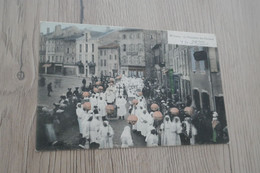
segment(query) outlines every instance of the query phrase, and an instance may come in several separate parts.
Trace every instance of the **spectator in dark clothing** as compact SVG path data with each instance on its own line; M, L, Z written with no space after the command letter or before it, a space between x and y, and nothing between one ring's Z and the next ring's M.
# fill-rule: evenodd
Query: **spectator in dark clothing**
M91 91L93 88L93 87L92 83L90 83L87 89L87 91Z
M66 94L67 98L71 98L73 94L70 87L69 89L68 87L68 92Z
M79 90L78 91L79 87L76 87L73 93L73 95L77 97L78 99L80 97Z
M51 92L53 92L52 87L52 83L50 82L47 86L48 94L49 98L51 96L50 93Z
M206 143L211 143L212 141L212 134L213 132L212 127L211 118L206 116L204 113L199 111L200 112L194 113L196 114L192 116L192 125L193 123L198 132L198 136L197 134L196 139L197 143L201 144Z
M83 86L86 86L86 80L85 77L82 81Z

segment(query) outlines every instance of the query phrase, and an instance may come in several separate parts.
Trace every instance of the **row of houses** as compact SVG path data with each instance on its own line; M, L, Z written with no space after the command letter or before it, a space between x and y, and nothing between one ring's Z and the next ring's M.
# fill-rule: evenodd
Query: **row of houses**
M44 73L53 74L73 75L82 76L88 76L92 74L96 74L97 69L96 68L96 64L98 64L98 43L96 39L91 37L90 31L81 31L75 27L69 27L61 30L61 25L57 25L54 32L50 33L48 28L45 35L41 34L40 41L40 72Z
M101 75L110 76L116 76L119 74L124 74L128 76L136 76L143 77L145 70L145 60L143 30L131 29L109 31L101 33L85 30L80 30L75 27L70 27L62 29L60 25L57 25L54 32L50 32L47 28L47 34L41 34L40 41L40 73L70 75L84 77L91 77L92 75L100 77Z
M159 84L167 88L171 89L176 101L183 102L188 102L189 99L192 99L193 106L202 111L206 113L211 111L215 111L219 113L219 118L223 125L226 125L224 100L222 87L221 74L219 66L219 59L217 51L217 48L178 45L168 44L167 39L167 32L162 32L161 40L158 40L152 49L154 50L154 66L153 70L156 71L156 76Z

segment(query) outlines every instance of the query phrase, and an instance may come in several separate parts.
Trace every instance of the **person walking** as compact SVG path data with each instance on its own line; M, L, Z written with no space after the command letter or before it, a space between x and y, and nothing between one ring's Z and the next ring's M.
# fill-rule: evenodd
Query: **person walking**
M108 121L104 121L103 123L103 127L102 125L99 132L100 140L100 148L113 148L113 140L114 132Z
M51 82L47 85L48 95L50 97L51 97L50 93L53 92L52 87L52 82Z

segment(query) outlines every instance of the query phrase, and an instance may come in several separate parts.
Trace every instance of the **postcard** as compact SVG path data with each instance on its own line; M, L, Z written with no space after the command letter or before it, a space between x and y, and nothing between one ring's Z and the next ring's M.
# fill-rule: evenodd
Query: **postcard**
M219 60L216 38L214 34L158 30L152 30L114 26L49 22L41 22L40 27L38 93L37 116L36 150L40 151L51 150L90 149L128 148L137 147L155 147L228 143L229 140Z

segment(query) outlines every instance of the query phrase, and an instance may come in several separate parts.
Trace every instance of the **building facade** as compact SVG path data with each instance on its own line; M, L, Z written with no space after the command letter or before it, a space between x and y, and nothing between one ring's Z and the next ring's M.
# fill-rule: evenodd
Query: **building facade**
M46 35L41 35L41 39L45 40L45 58L42 63L44 68L45 68L44 72L50 74L74 75L75 76L88 77L93 75L97 75L98 71L98 66L95 64L98 64L98 42L96 39L92 39L90 32L85 30L83 32L75 27L70 27L62 29L60 25L57 25L54 32L50 33L49 34L48 30ZM44 43L41 43L41 47L44 48ZM41 53L44 54L44 49Z
M202 110L205 112L213 111L217 111L219 115L219 119L223 125L226 125L225 112L224 100L223 93L221 78L221 73L220 73L218 56L216 48L198 47L191 47L189 52L190 54L190 69L191 87L192 97L194 102L193 104L198 110Z
M137 29L124 29L119 32L119 37L120 39L119 43L120 47L120 70L121 74L125 74L126 76L130 76L143 77L145 74L145 58L144 43L144 39L143 30Z
M87 77L91 77L92 75L97 76L98 76L98 40L94 39L91 38L91 36L90 32L86 31L85 31L82 37L77 38L76 41L76 60L78 67L78 73L77 71L78 76Z
M168 78L172 77L173 83L175 85L171 86L174 88L175 99L186 103L188 95L189 96L191 96L191 89L190 68L189 64L190 64L189 48L188 46L174 45L170 45L168 46L169 56L167 60L166 58L167 70L172 70L173 74L174 75L170 76L168 72Z
M109 43L111 44L100 46L98 47L99 53L99 59L98 63L99 71L100 76L102 74L105 76L116 77L119 73L120 67L119 63L120 57L120 52L119 54L120 49L119 45L114 43Z

